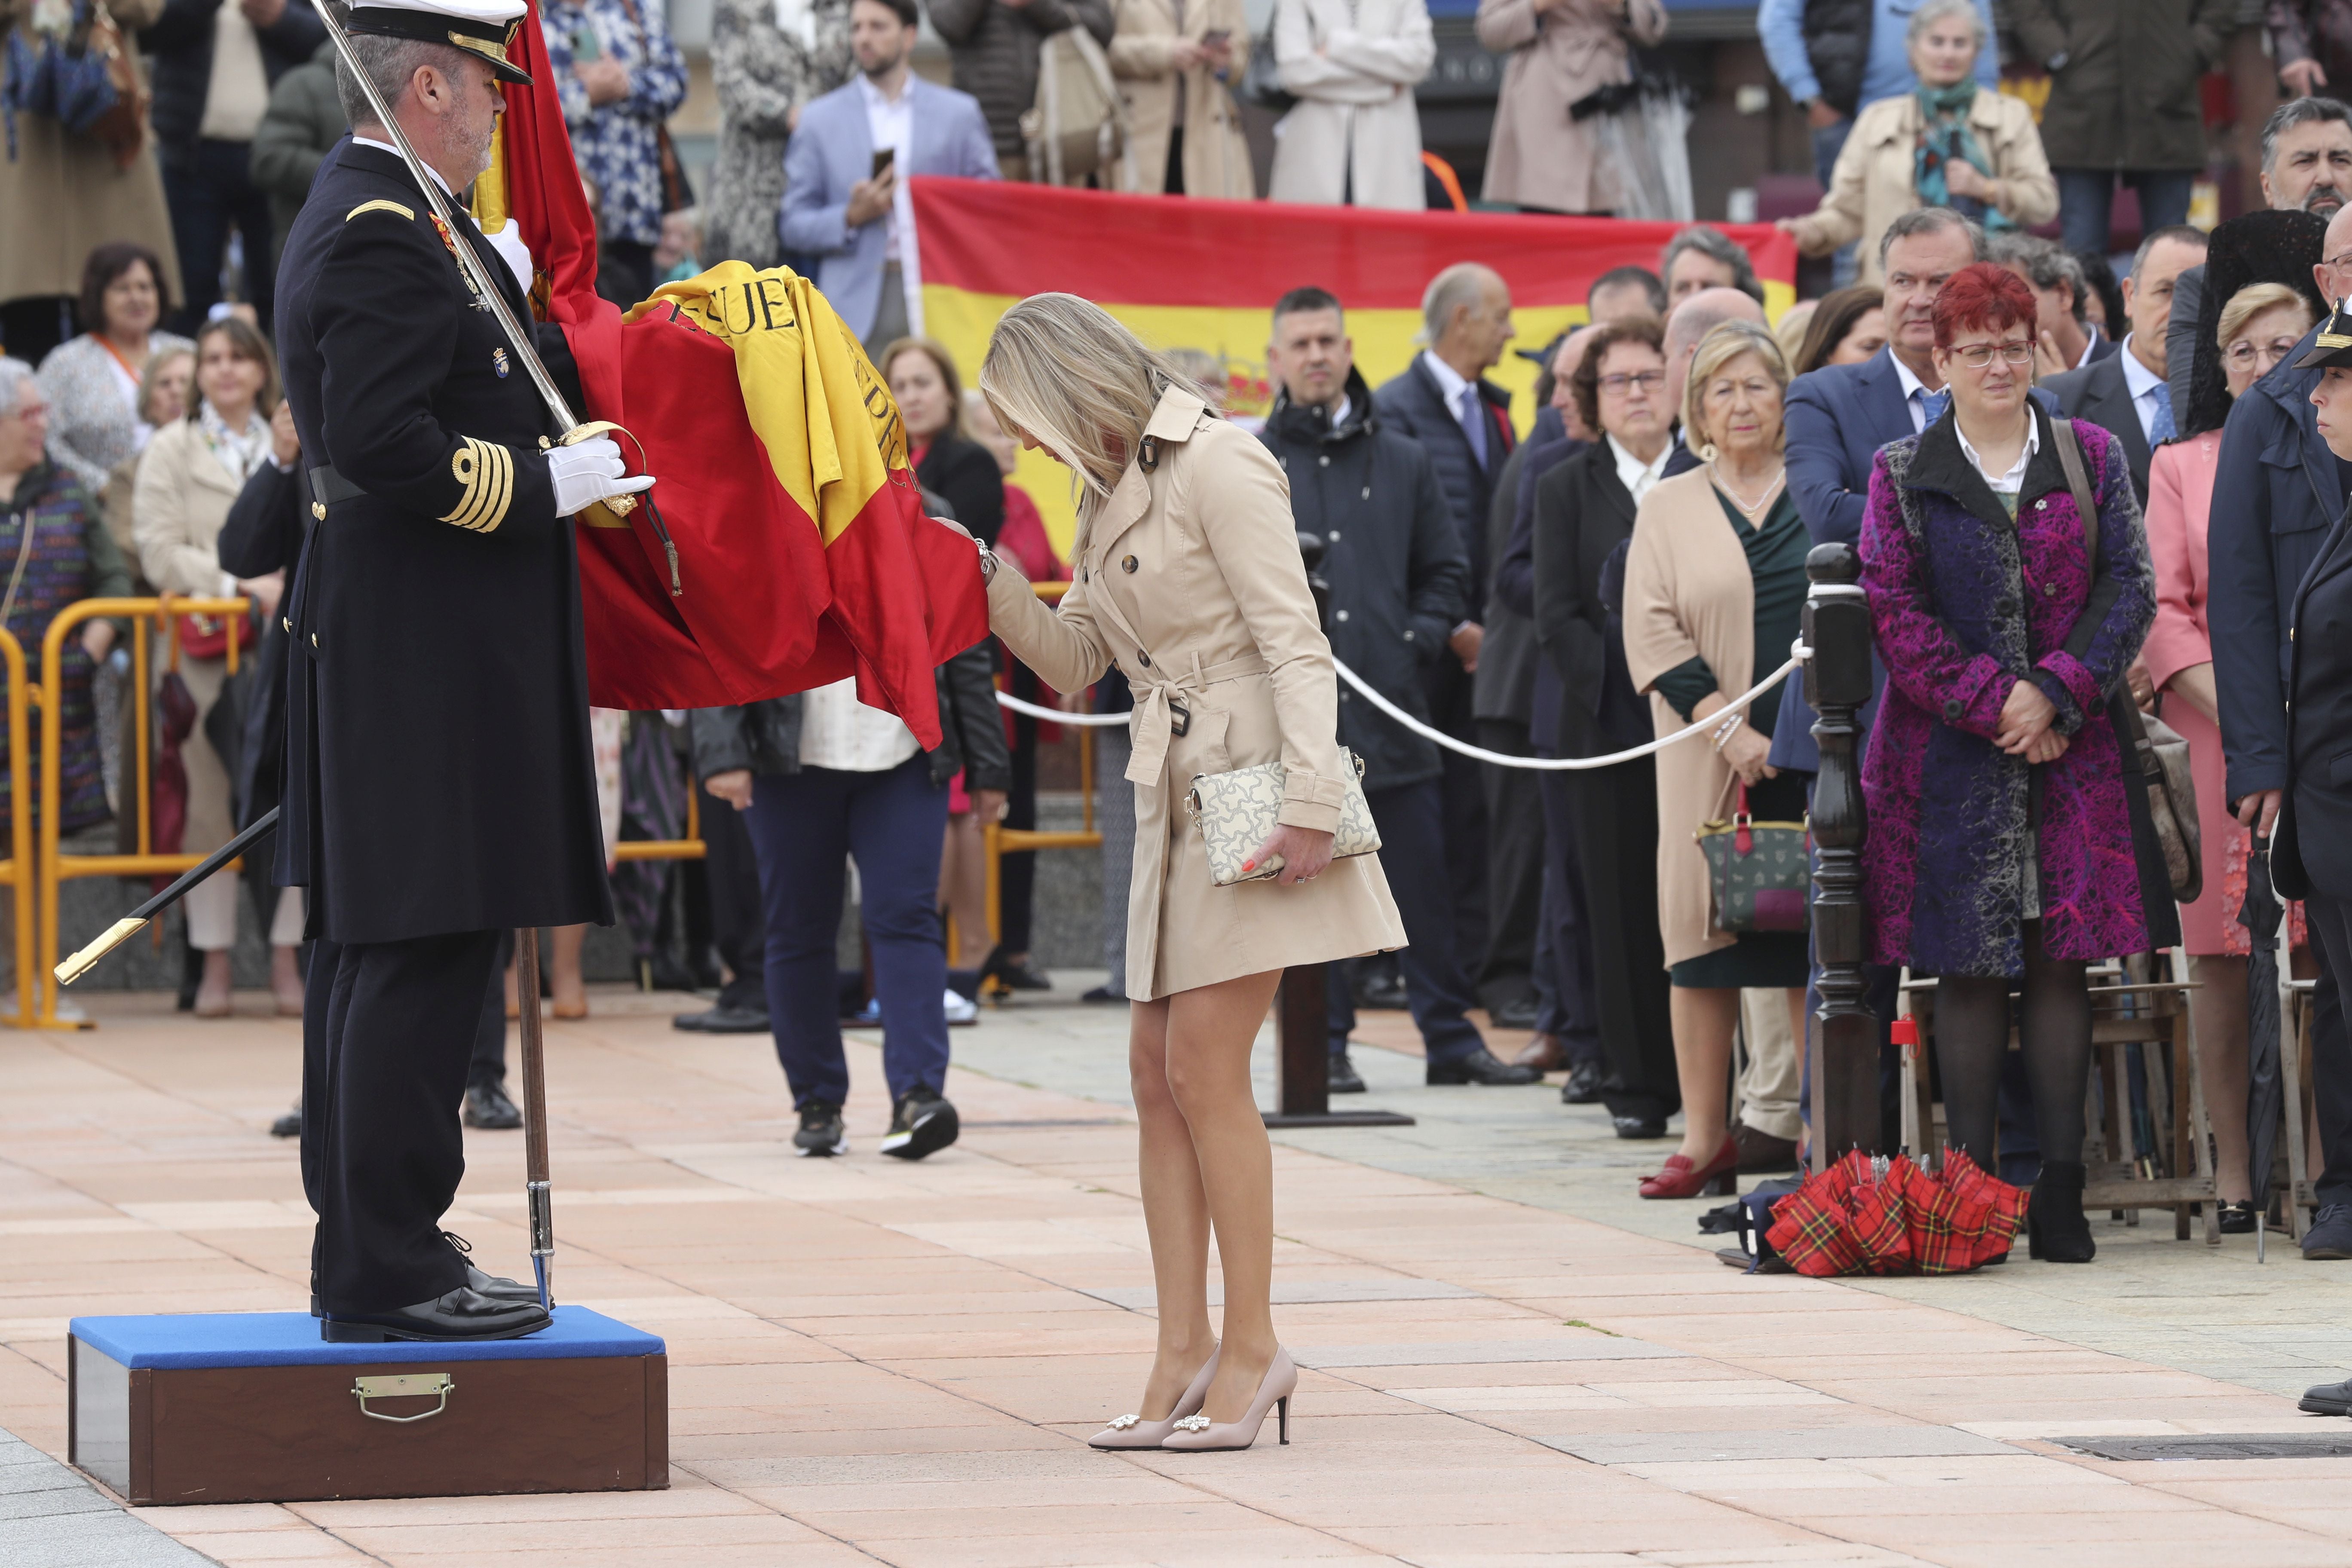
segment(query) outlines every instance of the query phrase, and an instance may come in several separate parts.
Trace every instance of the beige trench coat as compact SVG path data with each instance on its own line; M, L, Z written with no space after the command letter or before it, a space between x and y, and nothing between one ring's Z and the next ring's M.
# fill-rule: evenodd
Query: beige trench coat
M1426 206L1419 113L1414 89L1435 61L1435 44L1424 0L1279 0L1272 28L1282 85L1300 100L1278 123L1269 195L1274 201L1369 207L1419 211Z
M1376 854L1343 859L1304 886L1270 880L1215 887L1201 837L1180 805L1192 776L1281 761L1287 777L1280 822L1320 831L1337 830L1343 794L1334 667L1299 558L1285 474L1261 444L1183 390L1170 389L1146 428L1159 457L1150 473L1132 462L1111 494L1083 522L1073 557L1074 580L1057 612L1044 606L1010 565L997 571L990 588L992 626L1017 656L1057 690L1080 691L1115 662L1135 691L1128 777L1135 788L1136 838L1129 913L1127 994L1146 1001L1253 973L1403 947L1405 934ZM1190 711L1184 735L1172 733L1171 701Z
M1489 51L1508 54L1496 111L1483 192L1485 200L1570 213L1612 210L1622 203L1611 169L1598 163L1592 134L1570 117L1569 107L1601 87L1631 80L1627 39L1646 46L1657 43L1667 32L1668 17L1659 0L1562 0L1538 16L1530 0L1481 0L1475 21L1477 40Z
M1815 212L1790 220L1802 252L1822 256L1858 239L1859 282L1875 285L1882 280L1878 253L1879 238L1896 217L1923 205L1915 185L1916 146L1926 121L1916 95L1906 95L1873 103L1861 112L1832 172L1832 187ZM2029 106L2020 99L1979 89L1968 114L1969 128L1991 162L1998 194L1993 205L2021 227L2032 227L2057 216L2058 195L2046 153Z
M144 245L161 258L169 296L173 301L184 298L152 133L129 170L121 169L94 138L69 135L49 116L26 113L16 115L17 154L12 161L0 152L0 302L28 297L79 294L87 254L101 242L128 239ZM125 33L125 47L136 54L135 29L151 26L163 15L163 0L110 0L108 10ZM28 18L33 0L0 0L0 32Z
M1115 8L1117 30L1107 52L1129 120L1127 150L1121 164L1119 189L1142 194L1164 194L1170 141L1178 91L1184 93L1182 171L1186 195L1248 200L1255 195L1255 174L1232 91L1204 64L1178 74L1171 68L1171 47L1181 37L1198 41L1209 31L1227 31L1232 47L1231 83L1241 82L1251 43L1241 0L1187 0L1181 31L1168 0L1119 0Z
M1628 555L1624 592L1624 640L1629 673L1635 689L1650 694L1655 735L1665 736L1688 724L1652 687L1659 678L1694 657L1703 658L1727 698L1745 692L1753 682L1754 593L1745 552L1728 524L1708 473L1702 468L1660 482L1640 502ZM1665 749L1657 755L1659 918L1665 960L1669 966L1736 942L1711 924L1707 866L1694 835L1703 821L1728 815L1730 770L1702 736Z

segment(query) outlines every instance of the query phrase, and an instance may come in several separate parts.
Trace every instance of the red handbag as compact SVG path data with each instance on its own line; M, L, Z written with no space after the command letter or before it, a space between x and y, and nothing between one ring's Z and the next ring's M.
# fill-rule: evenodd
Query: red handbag
M226 653L230 628L234 626L240 655L255 647L258 631L251 616L220 616L188 612L177 617L180 649L188 657L199 658L223 658Z

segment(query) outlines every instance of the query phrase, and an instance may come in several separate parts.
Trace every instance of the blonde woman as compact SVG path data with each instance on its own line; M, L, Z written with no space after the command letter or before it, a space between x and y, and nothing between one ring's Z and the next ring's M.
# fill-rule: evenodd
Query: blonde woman
M1333 664L1299 557L1285 475L1259 442L1216 416L1199 389L1097 306L1065 293L1020 302L998 324L979 383L1004 429L1071 468L1081 493L1073 584L1056 612L1041 604L1018 572L982 548L993 630L1055 689L1081 691L1115 664L1134 690L1130 763L1137 822L1127 951L1131 1076L1139 1124L1140 1188L1153 1257L1159 1318L1157 1356L1139 1405L1090 1440L1097 1447L1240 1448L1249 1446L1268 1412L1281 1405L1285 1438L1296 1370L1276 1340L1269 1307L1273 1211L1269 1147L1252 1090L1249 1056L1284 968L1402 946L1402 927L1376 858L1331 858L1345 792ZM1181 815L1179 797L1191 777L1279 762L1286 784L1276 826L1248 864L1276 874L1221 888L1213 882L1202 837ZM1222 1344L1212 1335L1206 1295L1207 1248L1214 1230L1225 1288Z
M1809 965L1804 931L1723 932L1712 924L1706 861L1692 835L1704 820L1729 816L1737 787L1745 785L1748 812L1758 821L1802 821L1806 805L1801 781L1767 763L1781 696L1777 685L1737 714L1727 702L1784 660L1800 630L1810 538L1784 481L1782 397L1790 376L1778 342L1761 324L1736 321L1715 329L1698 345L1686 380L1682 419L1703 467L1656 484L1639 504L1627 562L1623 611L1626 658L1634 689L1649 693L1655 732L1663 737L1695 721L1717 721L1708 739L1678 744L1657 757L1659 921L1671 987L1671 1017L1685 1127L1680 1150L1639 1189L1644 1198L1686 1198L1736 1176L1739 1150L1728 1124L1726 1084L1742 989L1784 989L1794 1037L1804 1038L1802 1006Z

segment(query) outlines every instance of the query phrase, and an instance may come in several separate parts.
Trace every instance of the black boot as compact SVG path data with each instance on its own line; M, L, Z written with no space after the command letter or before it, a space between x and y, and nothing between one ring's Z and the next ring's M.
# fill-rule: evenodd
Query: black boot
M2086 1175L2083 1163L2045 1161L2032 1191L2027 1218L2030 1258L2054 1262L2082 1263L2093 1260L2096 1249L2082 1208Z

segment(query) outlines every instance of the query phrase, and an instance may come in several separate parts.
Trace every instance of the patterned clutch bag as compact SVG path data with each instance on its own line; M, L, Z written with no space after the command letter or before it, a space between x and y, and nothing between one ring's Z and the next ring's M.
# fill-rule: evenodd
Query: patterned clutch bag
M1246 874L1241 869L1275 830L1284 798L1285 769L1279 761L1213 774L1195 774L1185 800L1188 816L1202 834L1214 885L1223 886L1275 877L1283 867L1279 857ZM1364 763L1344 746L1339 751L1347 768L1341 818L1335 836L1334 859L1375 853L1381 845L1360 785Z

